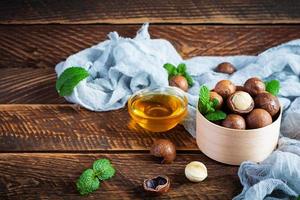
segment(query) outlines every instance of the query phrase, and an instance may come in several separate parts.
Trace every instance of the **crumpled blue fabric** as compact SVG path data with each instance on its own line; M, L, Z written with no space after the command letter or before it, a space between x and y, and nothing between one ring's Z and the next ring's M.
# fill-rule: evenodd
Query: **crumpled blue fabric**
M104 111L122 108L133 93L141 89L168 85L168 75L163 66L167 62L176 65L184 62L195 83L189 90L187 94L189 101L189 116L183 121L183 125L190 134L195 136L195 117L200 85L205 84L212 89L219 80L229 79L236 84L241 84L250 77L256 76L265 80L278 79L281 83L279 98L284 110L281 128L282 137L280 140L282 145L263 162L259 164L245 162L240 166L239 175L245 190L235 199L266 199L277 198L278 192L286 198L292 198L299 193L299 185L293 183L300 182L299 168L300 150L298 146L300 135L300 128L298 128L300 121L300 40L296 40L271 48L256 56L229 56L225 57L203 56L194 57L190 59L183 60L171 43L163 39L151 39L148 30L147 22L137 33L136 38L122 38L115 32L107 34L109 39L96 45L76 53L57 65L55 69L58 77L66 69L73 66L80 66L88 70L90 76L79 83L75 88L72 95L65 97L67 101L79 104L92 111ZM227 61L236 66L237 72L231 75L214 72L213 70L219 63ZM260 176L261 171L272 171L272 173ZM253 179L256 175L262 178Z

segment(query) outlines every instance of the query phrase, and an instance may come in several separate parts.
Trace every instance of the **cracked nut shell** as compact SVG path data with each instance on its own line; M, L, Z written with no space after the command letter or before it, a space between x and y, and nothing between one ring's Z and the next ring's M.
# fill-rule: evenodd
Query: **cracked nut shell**
M261 108L267 111L272 117L277 114L280 109L280 105L279 101L277 97L269 93L265 92L266 93L261 93L256 96L254 102L255 100L255 105L257 108Z
M216 92L220 95L225 99L235 92L236 91L236 87L231 81L227 80L222 80L218 82L215 87L214 90Z
M223 100L222 96L217 93L213 91L211 91L210 94L210 98L211 102L213 99L217 99L219 103L218 104L216 107L216 109L220 109L221 108L223 104Z
M242 116L235 114L229 114L222 122L222 126L225 127L233 129L238 129L242 130L246 129L246 124L245 120Z
M261 128L271 124L272 122L272 118L270 114L265 110L260 108L257 108L252 111L251 112L246 118L247 129L248 128L250 129Z
M144 180L143 185L144 190L148 192L160 194L168 192L168 191L170 187L170 181L168 177L163 175L160 175L147 179Z
M175 160L176 156L176 150L175 146L170 140L164 139L157 139L153 144L150 150L150 153L155 156L157 157L161 157L162 159L161 163L165 164L169 164L173 162Z
M227 101L227 105L228 107L233 113L242 114L248 113L252 111L254 107L254 101L252 97L251 97L249 93L242 91L237 91L228 97Z
M227 62L222 62L224 63L220 63L216 68L215 71L218 72L222 73L231 74L235 72L236 70L235 68L231 63Z
M256 77L254 77L249 79L245 82L244 87L249 94L253 96L255 96L260 93L265 91L265 86L264 82L260 79Z
M180 75L176 75L176 76L171 77L169 81L169 85L172 86L177 87L181 89L186 92L188 89L188 83L185 77L184 77Z

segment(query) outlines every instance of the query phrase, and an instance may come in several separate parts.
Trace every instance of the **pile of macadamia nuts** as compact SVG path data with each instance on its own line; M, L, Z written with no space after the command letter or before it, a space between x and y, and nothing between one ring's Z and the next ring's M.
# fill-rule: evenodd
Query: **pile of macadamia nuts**
M260 78L254 77L249 79L245 82L243 86L238 86L234 85L231 81L227 80L222 80L217 83L212 91L210 91L210 99L217 99L219 103L216 108L223 111L228 114L225 119L216 123L224 127L235 129L252 129L261 128L270 125L278 116L280 108L280 104L278 98L270 93L266 91L266 87L264 82Z

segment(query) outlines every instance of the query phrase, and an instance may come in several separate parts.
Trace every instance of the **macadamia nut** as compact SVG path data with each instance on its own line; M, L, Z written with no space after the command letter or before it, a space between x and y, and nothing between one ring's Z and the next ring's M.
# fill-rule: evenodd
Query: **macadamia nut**
M185 170L185 175L187 179L193 182L200 182L204 180L207 176L207 170L206 166L202 163L197 161L193 161L186 165Z

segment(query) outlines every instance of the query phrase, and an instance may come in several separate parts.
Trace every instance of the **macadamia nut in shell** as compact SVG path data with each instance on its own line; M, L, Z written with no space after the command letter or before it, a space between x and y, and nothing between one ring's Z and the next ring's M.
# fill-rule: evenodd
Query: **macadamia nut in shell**
M231 81L227 80L222 80L218 82L215 87L214 90L216 92L224 98L224 99L228 97L236 91L236 87Z

